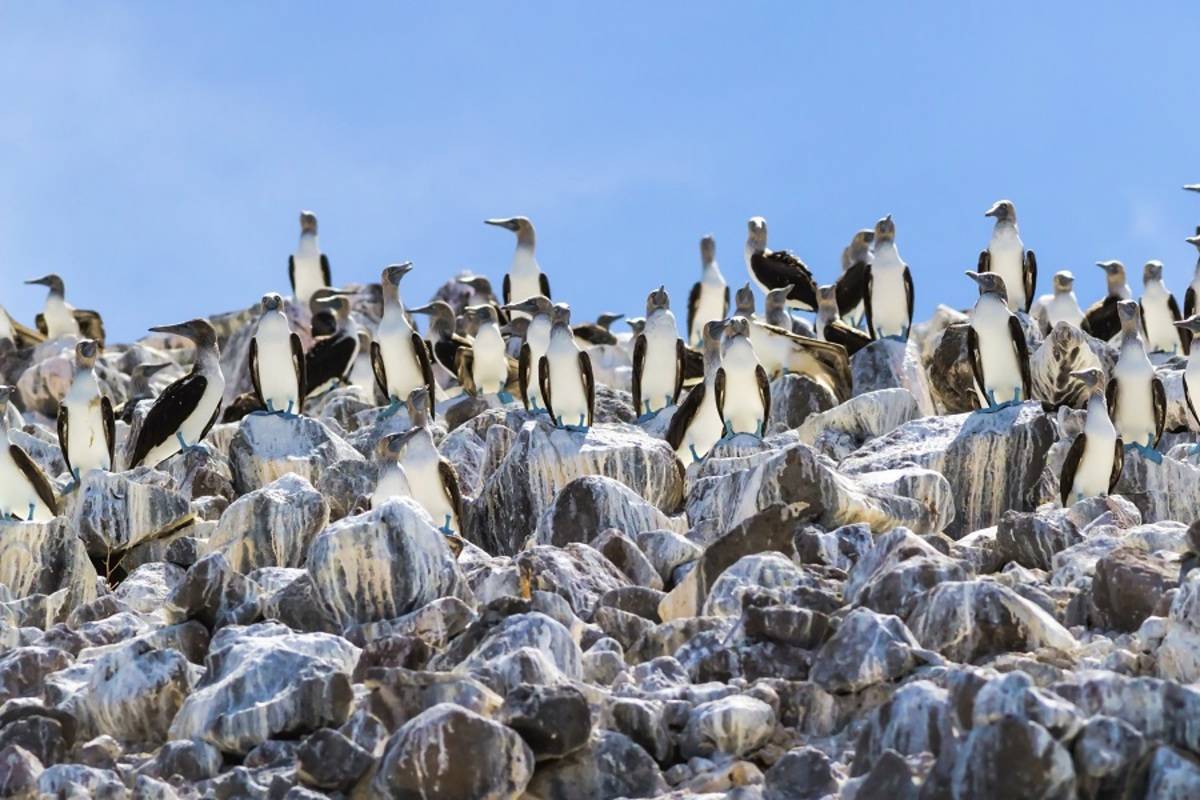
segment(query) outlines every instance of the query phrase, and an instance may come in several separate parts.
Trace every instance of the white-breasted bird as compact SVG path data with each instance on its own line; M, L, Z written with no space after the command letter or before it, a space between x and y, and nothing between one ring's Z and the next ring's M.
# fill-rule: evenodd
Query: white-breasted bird
M1020 322L1010 309L1004 279L995 272L979 273L969 272L965 274L978 284L979 296L971 314L967 338L968 359L971 367L977 396L982 411L991 412L1030 399L1032 382L1027 344Z
M399 290L401 279L413 269L410 262L384 267L381 278L384 302L383 314L372 343L372 362L380 392L391 401L385 415L394 414L415 390L422 387L428 389L429 412L432 419L436 388L428 350L425 342L412 325L403 303Z
M402 469L410 496L427 511L437 527L447 534L462 532L462 498L458 476L453 466L440 455L433 438L428 410L433 405L427 387L418 387L405 400L412 427L408 431L390 436L388 446Z
M84 339L77 343L75 350L75 372L71 385L59 406L57 417L57 430L61 452L76 485L89 470L98 469L109 471L114 468L115 418L111 400L102 394L95 370L99 349L98 343L90 339Z
M535 255L536 235L532 222L527 217L519 217L487 219L486 224L502 227L515 233L517 237L517 245L509 269L504 278L502 288L502 297L506 306L523 301L535 295L540 295L549 299L551 295L549 280L540 267Z
M1037 319L1043 333L1048 333L1060 322L1064 322L1074 327L1081 327L1084 316L1073 290L1074 278L1072 273L1064 270L1055 273L1052 280L1053 294L1039 299Z
M267 413L302 414L306 388L305 355L300 338L292 329L284 310L283 298L277 292L263 295L261 302L262 311L249 347L249 367L255 395Z
M96 340L102 348L105 340L102 320L96 311L77 309L65 300L65 284L60 276L51 273L39 278L26 281L27 285L39 285L47 287L49 291L43 310L35 318L35 326L49 341L66 336L82 336Z
M512 402L512 397L506 391L509 374L507 353L495 307L490 304L466 307L463 313L471 315L474 333L469 345L458 352L459 366L458 370L459 380L464 389L474 395L497 394L502 402Z
M728 436L745 433L761 438L766 434L770 408L770 392L768 375L756 356L750 335L751 322L743 317L734 317L724 322L721 349L721 365L717 372L714 386L718 414L722 417L724 434Z
M1099 367L1072 372L1071 376L1082 382L1088 390L1087 412L1083 431L1076 436L1064 462L1060 475L1060 499L1064 507L1085 498L1106 495L1113 491L1123 469L1124 453L1123 444L1108 413L1103 374Z
M895 241L895 226L890 214L877 222L874 231L874 254L872 262L866 269L866 285L864 293L864 306L868 329L874 339L888 338L906 340L912 325L914 301L914 288L911 272L907 264L900 258Z
M648 419L668 407L676 404L683 385L686 346L678 334L676 318L670 308L669 297L663 285L647 296L645 325L634 341L632 379L632 389L635 412L640 420Z
M1154 259L1144 264L1143 279L1143 293L1139 303L1142 327L1149 353L1162 352L1166 353L1187 352L1186 332L1175 325L1182 317L1177 301L1163 282L1163 263Z
M1193 431L1200 432L1200 352L1190 352L1183 378L1183 388L1185 401L1189 414L1190 427ZM1200 314L1190 316L1186 319L1175 323L1177 327L1190 333L1194 340L1196 335L1200 333ZM1191 455L1200 454L1200 442L1193 446Z
M578 347L570 326L570 307L564 303L557 303L552 308L550 342L539 362L538 374L541 393L550 416L557 426L584 432L593 424L595 393L595 383L589 354Z
M984 215L996 219L987 249L981 252L977 269L978 273L995 272L1004 280L1010 309L1028 312L1034 299L1037 279L1037 264L1033 250L1026 250L1019 232L1014 204L1008 200L1000 200L993 204Z
M725 319L728 313L730 298L730 290L720 270L715 251L715 238L711 235L705 235L700 242L702 271L700 280L694 283L689 295L687 322L689 345L699 346L702 340L704 326L711 321Z
M768 237L766 220L762 217L752 217L748 222L748 234L744 254L748 271L752 279L764 293L777 288L790 285L792 289L788 296L788 306L812 311L817 307L816 284L811 271L806 264L789 251L773 251L767 248Z
M717 407L716 377L721 365L721 347L724 325L723 321L712 321L705 325L702 347L704 380L692 387L671 418L665 438L676 454L678 460L685 464L701 461L720 440L724 434L724 424Z
M1140 333L1138 304L1131 300L1122 300L1117 305L1121 328L1121 340L1118 359L1106 388L1106 396L1109 413L1127 449L1136 448L1152 461L1161 463L1162 456L1155 450L1165 426L1166 408L1165 388L1148 356Z
M529 320L525 329L524 340L518 355L518 383L523 403L527 411L536 412L546 409L540 386L539 365L549 346L552 326L551 318L552 304L546 296L536 295L522 301L506 305L505 309L516 319L518 314Z
M51 483L39 465L17 444L10 442L8 432L7 409L14 387L0 384L0 517L15 518L21 520L44 521L52 519L57 513L58 501Z
M329 262L327 256L320 251L318 240L317 219L313 212L305 210L300 213L301 235L296 249L288 258L288 272L294 298L298 304L306 307L315 291L332 286Z

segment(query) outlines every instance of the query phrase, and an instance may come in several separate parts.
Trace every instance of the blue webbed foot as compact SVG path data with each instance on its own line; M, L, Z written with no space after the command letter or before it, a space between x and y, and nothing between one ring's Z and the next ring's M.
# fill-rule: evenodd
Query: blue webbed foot
M1200 442L1196 442L1198 443L1193 444L1191 448L1188 453L1187 457L1191 458L1194 457L1200 457Z
M439 531L446 535L452 535L454 532L451 526L452 515L446 513L444 523L439 529Z
M647 412L638 417L635 421L638 425L639 424L646 422L656 417L659 412L647 411Z
M693 463L697 463L703 460L702 458L697 452L694 444L689 444L689 450L693 458Z
M295 407L295 401L289 398L286 410L281 411L280 414L286 418L294 418L298 416L298 415L292 412Z
M514 398L512 394L506 391L501 390L496 394L501 403L506 404L514 402Z
M389 405L380 412L379 419L385 419L393 416L401 409L401 403L398 398L392 397L390 401Z
M1150 444L1144 445L1137 445L1147 459L1157 464L1162 464L1163 459L1163 455Z
M578 425L562 425L560 416L560 426L571 432L583 433L586 434L590 427L586 424L586 415L580 415Z

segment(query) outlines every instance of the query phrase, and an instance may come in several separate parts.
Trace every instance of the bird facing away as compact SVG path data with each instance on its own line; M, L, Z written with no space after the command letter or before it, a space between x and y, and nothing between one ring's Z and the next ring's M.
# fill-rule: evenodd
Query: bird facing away
M748 222L748 234L745 249L745 258L750 276L764 293L772 289L789 285L793 287L788 296L788 306L811 311L817 309L816 283L807 265L789 251L772 251L767 248L767 223L763 217L752 217Z
M1118 302L1131 298L1132 294L1127 283L1125 266L1119 261L1110 260L1096 262L1096 266L1104 270L1106 278L1106 294L1104 298L1091 305L1084 314L1084 320L1081 327L1088 334L1104 341L1109 341L1121 332L1121 324L1117 309Z

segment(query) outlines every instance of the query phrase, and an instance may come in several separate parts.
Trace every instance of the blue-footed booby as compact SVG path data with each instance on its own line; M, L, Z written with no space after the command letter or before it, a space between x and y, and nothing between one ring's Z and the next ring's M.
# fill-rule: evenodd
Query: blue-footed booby
M1095 262L1097 266L1105 271L1106 279L1106 296L1092 305L1086 310L1081 328L1088 334L1104 341L1109 341L1121 331L1121 324L1117 309L1118 302L1133 297L1127 282L1125 267L1119 260Z
M730 298L730 290L720 270L716 257L714 236L706 235L700 241L702 271L700 280L694 284L689 295L687 320L688 332L688 344L695 347L701 344L704 326L709 322L724 320L728 313Z
M389 407L383 414L392 415L417 388L429 389L426 398L430 403L429 413L432 419L435 386L431 362L426 344L411 324L399 291L400 280L412 269L412 263L406 263L384 267L381 278L384 301L383 315L372 343L372 362L380 392L391 401Z
M505 305L518 303L536 295L551 298L550 284L547 276L542 272L535 255L536 237L533 225L528 218L519 216L509 218L487 219L484 223L505 228L515 233L517 237L517 245L510 267L503 280L502 294Z
M769 380L766 371L757 358L750 336L750 321L743 317L735 317L724 322L721 349L721 365L717 371L714 385L717 410L722 419L724 434L730 436L741 433L747 433L761 438L766 435L766 427L769 420L770 402Z
M1123 469L1124 453L1123 444L1109 415L1105 396L1103 374L1097 367L1070 373L1086 386L1089 395L1084 430L1077 435L1069 450L1060 475L1060 498L1064 507L1085 498L1106 495L1113 491Z
M640 420L648 418L677 403L684 379L686 346L678 334L676 318L670 308L669 297L663 285L647 296L645 326L634 340L632 382L632 390L635 412Z
M314 292L332 285L328 257L320 251L318 242L317 219L313 212L305 210L300 213L301 234L297 248L288 258L288 272L294 298L300 305L307 306Z
M1182 317L1177 301L1163 282L1163 264L1155 259L1144 264L1143 281L1143 292L1139 305L1143 330L1148 352L1187 353L1190 337L1186 330L1174 326Z
M776 288L791 285L792 289L788 297L788 306L813 311L817 308L816 284L811 272L804 262L788 251L772 251L767 248L767 225L764 217L752 217L748 222L748 235L745 247L745 258L750 276L764 293Z
M395 456L407 484L409 495L423 507L444 534L462 533L462 498L459 481L454 467L440 455L433 438L428 410L434 405L427 387L418 387L405 400L412 427L407 431L387 437L387 449Z
M590 358L587 353L579 349L570 326L570 307L563 302L552 307L550 341L545 353L540 359L538 372L541 394L552 420L560 427L586 431L593 423L595 384Z
M1153 461L1160 464L1162 456L1155 450L1164 429L1166 413L1166 397L1164 387L1149 359L1139 331L1139 305L1131 300L1122 300L1117 305L1122 333L1118 359L1107 387L1106 394L1109 413L1127 449L1136 448Z
M52 519L57 513L57 499L52 485L43 471L19 445L9 442L6 409L15 387L0 384L0 517L16 518L22 520L44 521Z
M1027 343L1019 321L1009 307L1005 282L998 273L977 273L967 271L966 275L976 282L979 289L979 297L972 312L967 337L968 356L981 409L989 413L1030 398L1032 384Z
M36 315L35 322L37 329L49 340L70 336L81 336L93 339L103 348L105 337L103 324L99 314L94 311L77 309L65 300L65 284L60 276L52 273L39 278L26 281L28 285L46 286L49 290L43 311Z
M872 263L866 267L866 288L864 294L865 313L869 332L876 339L888 338L906 340L912 326L914 297L913 281L908 265L900 258L895 242L895 226L890 214L877 222L874 231L874 255Z
M68 469L77 485L83 475L92 469L112 470L114 462L115 419L111 400L102 394L95 370L99 349L98 343L90 339L84 339L77 343L75 350L76 367L74 377L70 387L59 406L57 418L57 429L60 448Z
M268 413L299 414L303 411L306 384L305 367L305 355L300 338L291 328L283 307L283 299L278 293L268 293L261 298L262 311L249 347L249 367L253 388L258 401Z
M1028 312L1034 298L1037 279L1037 268L1036 257L1032 250L1026 250L1019 234L1014 204L1008 200L1000 200L993 204L984 215L996 220L987 249L980 253L977 271L981 273L994 272L1004 280L1010 309Z
M721 365L721 343L725 324L720 321L712 321L705 325L702 345L704 373L703 381L692 387L671 418L665 438L683 464L697 462L704 458L724 434L724 424L717 407L716 378Z

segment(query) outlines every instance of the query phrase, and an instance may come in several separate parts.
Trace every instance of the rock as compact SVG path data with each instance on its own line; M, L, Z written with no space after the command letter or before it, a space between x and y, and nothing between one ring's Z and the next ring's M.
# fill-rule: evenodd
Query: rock
M1134 631L1154 612L1158 599L1164 592L1177 585L1178 563L1161 558L1134 547L1119 547L1100 558L1096 563L1092 591L1093 602L1100 615L1097 626L1128 632Z
M678 508L683 492L683 475L674 453L664 440L650 438L635 427L624 425L605 425L593 427L586 436L552 428L543 421L525 423L503 460L488 476L468 515L468 539L492 554L515 554L559 491L576 478L587 475L600 475L624 484L651 505L661 510Z
M858 559L850 571L844 590L845 600L879 612L907 617L918 600L925 591L947 581L962 580L970 576L970 570L960 562L943 555L930 544L906 529L898 528L874 540L874 546Z
M1173 680L1190 683L1200 681L1200 571L1193 570L1182 583L1178 592L1171 604L1166 627L1166 634L1157 653L1158 672L1161 676Z
M769 433L776 433L799 427L811 415L827 411L838 405L838 398L826 385L806 375L784 374L772 379L770 387Z
M811 679L825 690L831 692L856 692L878 683L895 680L907 674L928 657L920 651L920 644L900 619L889 615L881 615L864 608L858 608L845 617L837 631L818 651L810 672Z
M830 410L810 415L796 430L800 441L837 460L844 458L870 440L886 434L902 424L922 416L912 392L902 388L885 388L856 396Z
M939 757L951 753L955 745L956 728L955 715L949 692L925 680L916 680L902 686L883 704L871 712L859 734L850 771L853 776L863 775L871 770L873 764L888 751L903 756L912 756L927 752Z
M838 784L829 757L815 747L804 747L787 752L765 773L764 800L817 800L837 793Z
M1141 758L1147 747L1142 735L1129 724L1113 717L1097 716L1087 720L1072 745L1078 787L1083 795L1089 797L1116 796L1123 787L1128 773L1136 762Z
M764 607L749 605L743 611L744 633L749 640L768 641L800 648L806 650L817 650L831 632L829 617L822 612L792 605L775 605Z
M667 784L656 763L646 751L626 736L612 731L600 730L592 738L586 747L564 758L551 761L541 765L528 785L528 795L546 800L585 797L597 800L615 800L622 797L655 797L668 791Z
M996 544L997 556L1001 563L1013 562L1032 569L1052 569L1054 555L1080 542L1083 538L1067 513L1046 512L1028 513L1010 511L1003 514L997 528Z
M742 557L722 573L710 589L701 612L705 616L741 616L743 609L743 596L748 592L764 596L783 594L797 587L820 588L820 580L794 564L780 552L763 552Z
M1111 375L1116 362L1117 352L1112 346L1085 333L1079 328L1066 322L1058 322L1038 348L1030 351L1030 366L1033 398L1057 406L1067 406L1081 409L1086 407L1087 391L1083 383L1071 376L1071 372L1094 368L1102 369L1105 375Z
M234 571L221 553L212 553L193 565L167 598L166 611L168 620L179 622L194 619L199 621L211 630L228 625L242 625L256 621L261 613L260 588L252 581Z
M246 417L241 421L229 446L229 454L236 492L243 494L264 487L288 473L298 474L314 485L318 484L325 470L338 461L349 460L362 460L362 455L319 421L306 416L286 417L279 415L256 415Z
M168 535L189 523L192 518L188 498L176 491L169 476L148 467L140 467L129 472L113 473L93 469L83 476L81 486L69 496L64 509L79 537L93 556L110 558L142 542Z
M538 544L550 544L561 547L571 542L590 544L604 530L615 528L630 536L652 530L670 529L682 532L682 520L675 521L621 482L602 476L584 476L571 481L556 494L552 503L540 517L535 534Z
M663 580L659 573L637 544L617 529L607 529L591 542L592 546L621 572L627 579L638 587L660 592L663 587Z
M923 646L961 663L970 663L986 656L1007 652L1027 652L1046 647L1069 653L1078 647L1075 638L1047 612L1001 584L985 581L953 581L941 583L919 598L908 620L912 632Z
M31 353L29 364L15 381L21 409L38 412L52 419L56 416L58 405L69 389L75 373L74 349L77 341L74 337L64 337L59 339L39 344Z
M448 704L439 704L408 721L389 740L370 785L374 797L420 797L429 800L475 797L516 798L525 790L533 773L534 758L529 748L515 732L466 709ZM446 756L451 753L471 753L470 759L451 759Z
M594 549L583 544L571 543L562 548L541 545L522 551L515 560L519 570L529 577L531 589L554 593L566 600L574 614L584 620L590 620L594 609L601 596L608 592L628 585L628 579L609 561Z
M542 613L534 612L507 616L497 625L460 661L454 662L456 655L449 650L434 660L434 668L445 668L457 663L458 671L476 673L486 676L504 672L505 666L513 657L530 650L540 653L557 673L568 680L579 680L581 676L581 652L578 645L564 626Z
M150 777L168 780L178 777L189 783L195 783L215 777L220 771L222 764L221 752L215 747L203 741L190 739L167 741L158 751L153 758L140 768L139 773Z
M156 648L146 641L135 640L98 659L82 692L70 698L65 705L79 720L82 729L87 737L106 734L125 742L156 742L164 739L173 718L191 689L193 680L187 659L179 651Z
M344 790L357 782L373 763L372 753L365 750L338 731L327 728L323 728L307 736L297 751L299 776L305 783L322 789Z
M589 738L592 726L587 700L579 690L570 686L534 686L525 685L517 687L506 696L500 720L518 733L529 747L538 761L565 756L584 746Z
M9 797L19 797L30 792L37 784L39 778L43 771L43 765L33 754L17 745L8 745L0 749L0 796Z
M126 789L117 773L76 764L60 764L48 768L41 773L37 780L37 792L39 797L88 797L100 800L123 800L126 796Z
M128 608L139 613L152 614L162 609L171 593L183 579L186 573L184 569L166 562L156 562L140 565L127 575L112 594Z
M1200 468L1191 461L1180 460L1178 450L1172 455L1163 456L1161 465L1148 460L1139 452L1135 450L1126 453L1123 470L1114 491L1134 502L1146 522L1169 520L1187 521L1200 518Z
M703 548L685 537L672 531L662 530L643 533L636 538L638 545L666 585L670 583L673 575L678 567L699 559L703 553Z
M1025 403L993 413L975 413L923 418L902 425L888 434L870 442L839 465L839 469L852 476L865 472L888 470L913 465L941 473L950 482L956 503L953 521L944 530L954 538L996 524L1006 510L1032 511L1038 502L1037 487L1047 452L1056 439L1055 425L1036 403Z
M893 750L886 750L874 763L870 771L862 780L858 787L858 796L886 798L893 800L918 800L919 795L913 772L906 760Z
M944 415L952 415L970 411L978 407L978 399L974 390L974 381L967 355L967 331L970 324L964 321L948 325L942 332L931 339L932 352L926 356L926 365L932 397L939 412Z
M281 586L262 599L263 618L279 621L296 631L334 633L338 631L338 626L318 595L312 577L307 571L296 569L281 570L291 574L289 579ZM258 582L259 571L250 574L251 580Z
M445 595L471 600L471 593L443 534L433 527L427 513L410 498L392 499L370 512L341 520L327 527L313 540L308 556L307 567L318 595L336 622L342 626L396 618Z
M30 753L44 766L57 764L64 760L69 746L67 739L69 731L64 731L62 722L54 717L36 713L29 713L4 724L0 732L0 752L11 746L19 747Z
M210 549L223 552L233 570L243 573L267 566L302 567L310 542L329 522L329 506L322 496L302 476L287 474L261 489L255 490L241 496L226 509L209 541Z
M626 697L613 697L608 709L609 724L604 724L604 728L618 732L628 737L647 752L660 764L668 763L673 749L672 734L666 723L665 712L666 705L663 701Z
M373 493L377 482L378 468L372 461L344 460L336 462L323 471L315 487L329 505L329 521L337 521L353 514L362 504L363 498L369 498ZM464 487L464 495L468 493Z
M1008 716L997 721L973 728L955 754L951 775L951 796L958 798L993 797L1066 799L1074 797L1075 775L1070 753L1039 725Z
M872 490L838 472L806 445L798 443L779 450L772 450L752 460L711 458L704 462L689 493L686 510L692 526L703 520L712 520L718 530L728 530L760 510L778 504L792 506L799 521L814 522L828 529L855 522L865 522L879 532L902 525L919 532L933 531L943 513L912 499ZM908 426L904 426L876 442L886 441Z
M37 594L52 595L65 589L64 609L69 610L92 601L96 598L98 577L85 548L66 519L61 517L47 522L0 521L0 583L7 587L13 598L22 598Z
M1200 792L1200 764L1194 755L1167 747L1161 746L1155 749L1148 766L1144 797L1182 799L1197 797Z
M772 707L760 700L743 695L731 696L701 704L692 710L680 741L681 754L687 757L712 755L716 753L743 756L759 748L769 740L775 728L776 716Z
M276 623L262 623L246 627L237 626L223 629L214 636L206 662L206 673L184 702L170 727L171 738L197 738L212 744L224 752L244 754L259 743L285 734L294 735L341 724L349 715L352 693L350 677L360 650L339 637L321 633L297 634Z
M227 457L209 444L202 442L196 446L182 451L170 457L160 465L161 470L171 477L176 489L189 500L205 497L220 497L231 503L236 497L233 486L231 467Z
M914 398L920 416L929 416L936 413L930 379L922 362L917 343L911 339L906 342L887 340L875 340L851 356L851 370L855 396L895 389L904 389Z
M55 647L21 647L10 650L0 660L0 705L11 699L29 697L38 698L42 696L46 676L68 667L72 660L70 654L63 650Z

